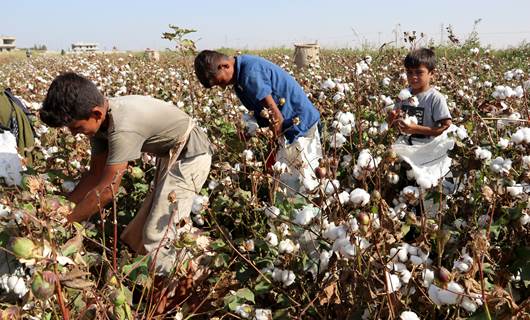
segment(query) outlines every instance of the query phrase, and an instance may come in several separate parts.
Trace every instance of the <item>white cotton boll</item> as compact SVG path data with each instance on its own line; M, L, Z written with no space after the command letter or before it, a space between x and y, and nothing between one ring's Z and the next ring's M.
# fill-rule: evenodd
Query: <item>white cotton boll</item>
M525 168L530 168L530 156L523 156L522 158L523 164Z
M215 180L210 180L209 184L208 185L208 189L213 190L219 185L219 182Z
M6 217L10 215L11 211L10 207L7 206L3 204L0 204L0 218ZM348 197L349 199L349 195L348 193Z
M18 295L19 298L21 298L28 292L28 288L26 286L25 282L23 278L18 278L18 280L12 290L14 294Z
M440 289L438 292L438 299L441 303L442 304L452 305L456 304L459 297L464 291L464 289L457 283L453 281L452 281L447 285L447 289Z
M393 184L397 184L399 181L399 175L393 172L389 172L387 175L387 179L389 183Z
M329 261L332 255L333 255L333 251L330 251L324 250L320 253L319 262L319 271L322 272L328 269Z
M525 82L524 80L523 87L526 91L527 90L530 89L530 80L526 80Z
M458 137L460 140L464 140L464 139L468 138L468 134L466 128L462 125L460 125L460 126L456 128L456 133Z
M61 188L64 192L69 193L71 193L75 188L77 184L77 183L72 181L66 180L61 184Z
M248 149L247 149L242 152L242 156L245 161L251 161L254 157L253 151Z
M192 206L191 211L196 214L201 212L203 209L208 203L208 197L199 195L195 195L194 197Z
M464 297L459 305L467 311L471 313L473 313L477 310L478 306L473 300L468 297Z
M418 107L419 105L419 101L417 97L416 96L412 96L412 97L408 99L408 102L410 106L414 107Z
M434 271L430 269L424 269L422 272L422 277L423 281L422 285L425 287L429 287L434 280Z
M350 239L349 237L342 237L337 239L336 239L334 243L333 242L332 250L335 252L339 253L342 257L347 259L350 258L354 257L356 254L356 248L355 246L351 244Z
M382 133L386 132L387 131L389 127L387 122L383 122L379 127L379 132Z
M346 191L342 191L342 192L338 194L338 197L339 203L343 205L348 203L350 199L350 194Z
M491 159L492 154L489 150L485 149L480 148L482 147L477 147L477 149L475 149L475 158L479 160L484 160L486 161Z
M347 140L346 139L341 133L336 133L332 135L329 138L330 145L334 148L338 148L342 147Z
M432 188L438 185L438 180L433 176L427 174L423 174L418 177L417 175L416 177L416 181L419 186L424 190Z
M522 98L524 95L524 91L522 86L517 86L514 91L514 96L518 98Z
M530 128L528 128L524 127L526 128L521 128L517 130L515 134L512 135L512 141L517 144L523 143L525 144L529 144L530 142Z
M287 287L294 283L296 277L293 271L289 270L284 270L282 276L282 280L284 287Z
M409 259L412 264L416 266L421 265L423 263L423 259L415 255L411 255Z
M336 239L345 237L347 233L347 229L346 227L342 225L338 226L337 227L333 221L326 226L325 231L323 235L326 239L333 241L337 240Z
M287 164L283 162L277 161L276 161L272 168L275 173L281 174L286 172L288 168Z
M418 188L413 186L406 186L402 191L402 193L405 198L409 203L414 201L418 199L419 198L420 192Z
M511 169L511 166L512 162L510 159L506 159L506 160L501 157L497 157L491 162L490 167L493 172L501 174L508 174Z
M417 315L417 314L412 311L405 311L400 314L400 320L420 320L420 319Z
M368 204L370 200L370 195L365 190L360 188L355 188L350 194L350 200L356 207L360 207L364 206Z
M408 254L407 247L401 246L396 249L398 249L397 254L397 258L402 262L406 262L408 259Z
M279 216L280 214L280 209L274 206L269 206L271 207L267 207L264 211L265 215L270 218L275 218Z
M476 48L471 48L470 51L471 54L478 54L480 51L480 49L475 47Z
M274 247L278 245L278 238L276 234L272 232L268 232L265 238L265 239L270 245Z
M457 270L462 273L465 273L469 271L470 267L467 263L460 261L455 261L453 265L453 270Z
M255 311L255 315L253 319L254 320L268 320L273 319L272 312L270 309L256 309Z
M504 138L500 138L498 143L497 146L498 146L502 149L504 150L505 149L509 146L509 143L510 141Z
M393 274L389 274L391 273L385 271L385 275L387 288L387 292L390 293L394 292L400 289L401 287L401 283L400 279L397 275Z
M383 78L381 82L382 86L386 87L390 85L391 79L387 77Z
M400 279L403 283L408 284L410 280L412 275L410 271L405 269L400 272Z
M278 248L280 253L283 253L290 254L296 251L297 249L297 245L296 247L293 241L289 239L285 239L285 240L280 241Z
M192 218L192 219L195 224L199 226L203 226L205 222L202 216L200 215L194 215Z
M326 90L335 88L336 84L333 80L329 79L326 79L321 85L321 89Z
M348 125L341 125L340 128L340 134L342 134L344 136L350 136L352 132L353 128L351 124L346 124Z
M413 245L408 245L407 247L407 251L409 255L418 255L418 247L417 247Z
M338 192L340 186L340 182L337 180L336 179L332 180L329 180L325 179L328 180L324 182L324 192L328 195L334 194L334 193Z
M514 75L513 71L509 70L510 71L506 71L504 74L504 76L505 80L509 80L508 81L513 79Z
M300 210L297 210L296 215L294 221L294 223L301 225L306 225L317 215L318 211L315 207L307 206Z
M248 304L243 304L236 306L236 307L234 311L235 313L245 319L249 318L251 313L252 309Z
M528 225L526 224L530 223L530 215L526 214L528 213L523 213L519 219L520 224L523 226Z
M336 87L337 92L344 93L345 91L345 85L340 83L338 83L337 82Z
M259 126L255 117L248 114L243 114L242 118L245 125L246 131L249 135L254 136Z
M303 178L303 186L306 191L310 192L316 189L319 185L320 184L318 180L313 177L309 176Z
M401 101L403 101L408 99L413 96L412 95L409 89L403 89L399 92L398 97Z
M407 125L416 124L418 124L418 120L416 116L412 116L406 115L404 119L403 120Z
M512 198L516 198L523 194L523 186L520 184L515 184L517 185L507 187L506 189L508 193Z
M375 137L378 133L379 132L378 128L374 127L370 127L368 131L368 135L371 137Z
M344 93L340 92L337 92L333 97L333 101L336 103L344 99L345 96Z

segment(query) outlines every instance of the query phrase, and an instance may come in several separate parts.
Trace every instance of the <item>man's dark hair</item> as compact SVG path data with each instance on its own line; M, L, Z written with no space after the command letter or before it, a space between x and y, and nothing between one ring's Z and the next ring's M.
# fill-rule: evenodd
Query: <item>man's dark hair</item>
M68 72L60 75L54 79L49 88L45 99L42 108L39 113L41 120L50 127L62 127L66 126L75 120L84 120L88 119L93 108L97 106L102 106L105 102L104 97L93 82L84 77L72 72Z
M430 49L426 48L421 48L412 51L408 53L404 60L404 64L405 68L415 68L419 67L423 65L430 71L434 70L436 65L436 59L434 51Z
M195 57L194 63L195 73L201 84L206 88L210 88L213 86L213 82L214 78L218 71L218 66L220 62L229 58L228 56L219 52L210 50L203 50Z

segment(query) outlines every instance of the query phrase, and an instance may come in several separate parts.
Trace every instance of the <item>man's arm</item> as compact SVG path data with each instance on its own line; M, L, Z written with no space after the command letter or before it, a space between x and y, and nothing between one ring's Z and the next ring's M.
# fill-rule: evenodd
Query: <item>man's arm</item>
M412 123L408 124L402 119L400 119L395 122L400 130L402 132L408 134L419 134L429 136L437 136L444 132L452 123L452 119L446 119L438 121L441 125L440 127L432 128Z
M277 105L271 95L269 95L259 102L269 111L272 118L270 119L269 120L271 128L273 131L276 137L280 136L282 132L282 126L284 119Z
M118 192L123 174L127 168L127 162L116 164L106 165L102 170L101 178L93 189L89 191L83 199L79 201L71 214L67 218L68 222L79 222L88 219L101 208L108 204Z
M101 178L107 159L108 151L105 151L93 156L90 162L90 168L88 172L84 174L80 181L72 192L68 196L68 200L69 200L77 204L84 198L89 191L90 191L97 185Z

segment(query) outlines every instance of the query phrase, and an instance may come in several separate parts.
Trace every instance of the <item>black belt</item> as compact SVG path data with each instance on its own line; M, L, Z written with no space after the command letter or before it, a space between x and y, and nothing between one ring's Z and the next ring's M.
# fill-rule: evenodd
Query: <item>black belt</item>
M418 139L424 139L428 137L427 135L419 134L411 134L413 135L409 135L408 139L408 143L413 146L412 141L413 138Z

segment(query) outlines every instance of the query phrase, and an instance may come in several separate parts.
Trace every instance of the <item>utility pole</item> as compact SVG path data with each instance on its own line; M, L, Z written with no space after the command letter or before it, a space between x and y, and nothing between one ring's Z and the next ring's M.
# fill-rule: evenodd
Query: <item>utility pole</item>
M395 48L398 48L399 44L398 43L398 37L401 37L400 27L400 23L398 23L393 30L393 31L395 38Z
M444 25L442 22L440 30L440 46L443 46L444 42Z

